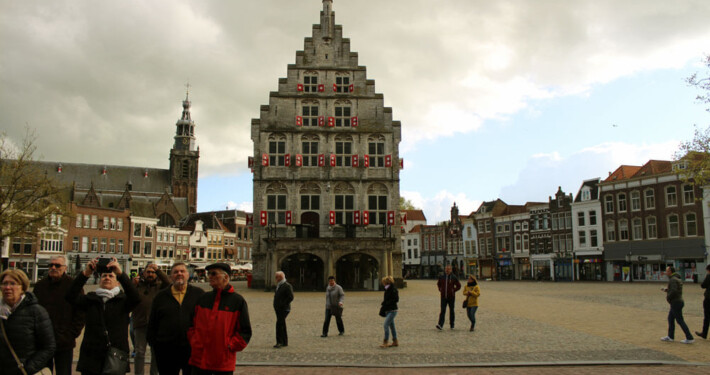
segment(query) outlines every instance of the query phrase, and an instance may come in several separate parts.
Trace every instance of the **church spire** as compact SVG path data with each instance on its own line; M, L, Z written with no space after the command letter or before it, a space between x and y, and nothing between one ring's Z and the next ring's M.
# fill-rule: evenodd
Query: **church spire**
M334 18L332 8L333 10L333 0L323 0L323 11L321 17L321 26L322 34L324 39L333 39L333 28Z
M177 149L193 151L195 150L195 141L194 130L195 124L191 117L190 109L191 107L191 103L189 99L189 89L191 86L188 82L186 85L186 97L182 104L183 109L181 117L176 123L176 128L174 148Z

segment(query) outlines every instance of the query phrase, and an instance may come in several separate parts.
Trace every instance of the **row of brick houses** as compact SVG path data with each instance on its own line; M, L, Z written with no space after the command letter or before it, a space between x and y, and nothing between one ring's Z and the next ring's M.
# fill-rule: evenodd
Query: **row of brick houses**
M528 202L522 205L510 205L500 199L484 202L468 216L459 216L455 203L449 221L435 225L424 224L403 228L402 244L405 275L412 277L434 277L449 263L460 274L471 273L485 279L516 280L659 281L666 266L673 265L689 281L703 280L708 259L708 243L705 234L709 225L710 194L703 195L702 189L680 178L687 162L682 159L676 162L652 160L641 166L622 165L604 180L596 178L583 181L576 195L565 193L561 188L545 202ZM404 242L421 244L416 250Z
M195 272L209 262L224 261L240 266L251 262L252 230L247 223L247 212L231 210L197 213L197 185L199 150L196 146L195 125L190 113L191 102L186 98L183 102L183 113L175 125L174 144L170 151L170 168L166 169L58 162L36 162L40 173L45 173L63 187L63 199L68 205L68 216L61 217L53 216L35 233L27 233L23 236L1 239L2 268L22 268L34 281L45 275L51 257L63 253L67 258L72 272L84 266L88 260L98 256L116 257L128 273L136 273L150 263L155 263L165 270L175 262L187 262Z

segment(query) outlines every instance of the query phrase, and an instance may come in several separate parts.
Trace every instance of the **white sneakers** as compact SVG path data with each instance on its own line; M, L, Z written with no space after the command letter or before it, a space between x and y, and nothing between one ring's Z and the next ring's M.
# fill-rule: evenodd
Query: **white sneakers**
M680 342L684 344L690 344L694 343L695 340L693 339L684 339L680 341ZM663 337L659 340L666 342L673 342L674 340L675 339L668 337L670 336L666 336L664 337Z

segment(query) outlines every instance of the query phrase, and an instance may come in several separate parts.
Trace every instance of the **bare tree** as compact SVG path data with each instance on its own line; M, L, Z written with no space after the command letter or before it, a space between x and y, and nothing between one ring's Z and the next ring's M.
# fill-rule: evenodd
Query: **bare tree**
M61 199L62 187L42 170L34 158L36 137L34 132L27 128L25 136L20 145L14 144L4 133L0 134L0 240L10 241L14 236L34 237L39 229L54 215L67 215L67 203Z
M697 186L701 187L707 184L710 180L710 125L702 129L696 125L694 135L692 140L682 142L674 155L676 160L683 160L685 169L682 175L683 180L690 182ZM703 64L707 70L704 74L695 73L686 79L687 84L696 88L701 92L697 95L696 100L706 106L706 111L710 112L710 53L703 58Z

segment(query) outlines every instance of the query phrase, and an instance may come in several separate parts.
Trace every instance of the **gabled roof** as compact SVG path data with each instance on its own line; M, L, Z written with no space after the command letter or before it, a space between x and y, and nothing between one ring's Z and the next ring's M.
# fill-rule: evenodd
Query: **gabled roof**
M408 232L411 233L417 233L421 232L422 226L423 225L416 225Z
M631 177L642 168L638 166L625 165L621 165L604 180L604 182L610 182L623 180L631 178Z
M402 210L402 212L406 213L408 222L409 221L422 221L426 222L426 218L422 210Z
M590 189L590 200L598 200L598 194L599 190L598 185L600 181L600 178L594 178L590 179L584 181L580 187L575 198L574 202L581 202L581 193L584 188L587 187Z
M635 173L633 177L644 177L648 176L668 173L672 171L672 164L670 161L658 160L650 160L645 164Z
M164 192L166 186L171 186L169 170L152 168L108 165L58 162L36 162L39 169L56 180L60 184L73 185L82 190L90 188L92 184L97 191L123 191L130 182L133 191L139 192L160 193Z

